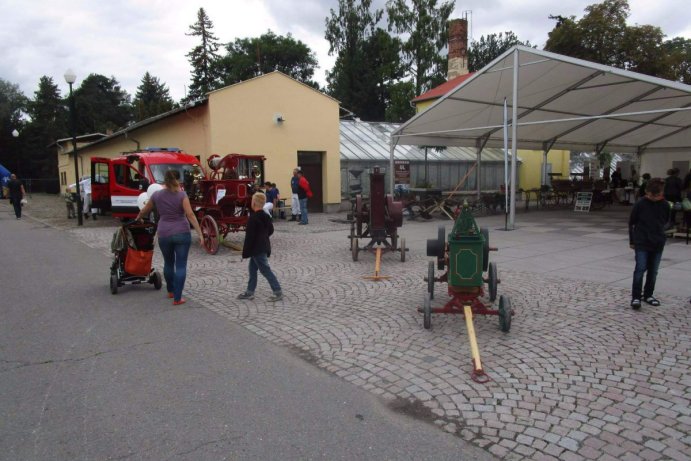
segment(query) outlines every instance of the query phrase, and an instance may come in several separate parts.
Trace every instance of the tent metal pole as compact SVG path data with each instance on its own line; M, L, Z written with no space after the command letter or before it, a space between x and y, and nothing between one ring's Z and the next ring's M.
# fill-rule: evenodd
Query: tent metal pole
M483 147L478 139L478 141L476 144L477 157L476 161L477 161L476 181L477 195L478 203L481 199L481 154Z
M510 192L511 195L508 230L515 230L516 188L516 184L517 180L516 176L517 156L517 128L518 106L518 49L514 49L513 81L512 112L512 150Z
M393 197L394 193L394 184L395 180L394 175L395 175L394 164L394 153L396 144L392 137L390 139L390 153L389 176L389 182L390 190L389 192Z

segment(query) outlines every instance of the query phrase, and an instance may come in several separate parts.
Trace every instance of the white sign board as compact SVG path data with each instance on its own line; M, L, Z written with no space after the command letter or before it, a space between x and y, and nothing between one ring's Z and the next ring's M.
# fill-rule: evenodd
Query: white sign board
M593 194L592 192L578 192L576 196L574 211L585 212L589 212L592 200Z

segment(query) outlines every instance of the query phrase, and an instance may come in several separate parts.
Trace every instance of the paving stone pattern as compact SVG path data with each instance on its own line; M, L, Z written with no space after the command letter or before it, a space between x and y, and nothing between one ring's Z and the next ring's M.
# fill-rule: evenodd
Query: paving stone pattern
M515 313L510 333L500 332L497 317L474 317L483 365L492 381L480 385L471 379L472 366L465 322L461 315L432 315L432 330L424 330L418 310L426 290L427 255L411 251L404 264L396 254L384 254L383 269L391 279L375 282L362 278L374 272L374 256L362 253L359 262L353 262L348 246L346 223L330 221L328 215L311 215L309 227L278 221L272 243L271 265L284 289L285 299L277 303L266 302L272 291L261 276L254 301L238 301L234 297L245 289L248 263L240 261L239 253L224 247L213 257L198 247L191 249L185 294L191 302L186 305L207 308L272 342L293 350L311 363L385 399L393 407L436 424L440 429L477 444L502 459L579 460L691 460L691 328L685 299L667 297L662 308L645 307L638 312L622 307L621 299L628 299L628 290L599 283L500 269L499 293L510 297ZM90 226L68 232L88 245L108 253L113 227ZM447 299L445 285L437 284L433 306L441 306ZM343 244L334 244L323 232L342 229ZM160 254L156 251L155 266L162 268ZM104 296L107 291L107 268L104 268ZM230 237L239 241L243 234Z

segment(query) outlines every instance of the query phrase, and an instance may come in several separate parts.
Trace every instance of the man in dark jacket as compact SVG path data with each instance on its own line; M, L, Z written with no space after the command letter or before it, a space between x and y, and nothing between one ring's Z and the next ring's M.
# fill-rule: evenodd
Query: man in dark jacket
M25 197L25 190L23 184L17 177L15 174L11 174L10 180L7 184L9 191L9 197L14 209L15 214L17 220L21 219L22 210L22 206L21 202Z
M272 252L269 238L273 233L274 229L271 217L262 211L266 201L266 195L259 192L253 195L251 204L252 210L247 224L243 248L242 259L249 259L249 279L246 291L240 294L237 298L250 300L254 299L254 294L257 284L257 274L258 270L266 278L274 294L268 300L272 302L281 300L283 296L281 287L275 275L269 265L268 258Z
M659 306L660 302L654 297L656 278L666 239L664 229L669 219L670 211L669 203L665 201L663 192L664 182L660 177L649 180L646 187L646 195L634 205L629 220L629 233L630 247L635 250L635 268L633 276L631 308L638 310L641 306L641 299L653 306ZM645 285L643 288L643 276L647 272Z

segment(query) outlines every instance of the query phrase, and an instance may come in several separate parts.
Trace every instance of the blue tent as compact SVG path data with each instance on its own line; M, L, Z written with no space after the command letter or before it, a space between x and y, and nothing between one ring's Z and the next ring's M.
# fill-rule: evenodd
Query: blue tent
M0 165L0 184L2 188L7 187L7 183L9 182L11 172L7 169L1 164ZM0 190L0 198L3 194L3 193L1 189Z

